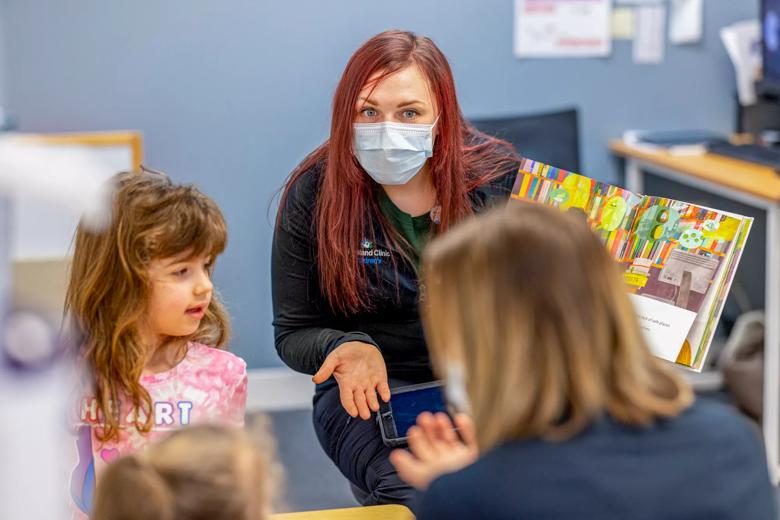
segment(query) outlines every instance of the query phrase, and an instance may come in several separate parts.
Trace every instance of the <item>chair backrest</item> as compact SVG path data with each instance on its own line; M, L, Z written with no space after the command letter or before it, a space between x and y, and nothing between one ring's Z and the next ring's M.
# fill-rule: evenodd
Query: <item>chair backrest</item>
M535 114L486 119L474 119L470 121L477 129L510 142L522 156L574 172L580 172L580 164L578 128L578 115L576 107L557 111Z

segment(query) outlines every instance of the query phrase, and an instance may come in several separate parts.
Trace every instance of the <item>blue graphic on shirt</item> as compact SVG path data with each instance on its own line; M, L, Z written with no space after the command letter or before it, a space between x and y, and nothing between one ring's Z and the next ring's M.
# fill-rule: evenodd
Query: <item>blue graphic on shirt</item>
M391 256L390 252L384 249L377 248L374 243L365 238L361 240L361 248L357 253L360 258L363 265L376 265L381 264Z
M72 500L81 511L87 514L90 513L95 486L95 473L92 446L92 439L91 428L88 426L83 426L79 428L77 441L78 459L78 464L71 474L70 492Z

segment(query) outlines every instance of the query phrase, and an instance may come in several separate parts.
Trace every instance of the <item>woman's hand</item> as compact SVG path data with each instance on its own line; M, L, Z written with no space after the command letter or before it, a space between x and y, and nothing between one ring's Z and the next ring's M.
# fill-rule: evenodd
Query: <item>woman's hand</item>
M397 470L400 477L409 484L420 490L425 490L431 482L441 475L459 470L473 463L479 457L473 422L469 416L462 414L455 415L455 425L458 429L458 434L454 430L453 423L445 413L432 414L424 411L417 419L417 426L410 428L408 434L409 451L402 449L394 450L390 456L390 460Z
M377 393L386 403L390 398L390 392L385 363L381 353L375 346L367 343L354 341L344 343L339 346L328 355L317 373L313 376L313 382L319 384L324 382L333 376L339 385L341 404L351 417L359 416L363 419L370 419L372 411L379 412L379 402L377 398Z

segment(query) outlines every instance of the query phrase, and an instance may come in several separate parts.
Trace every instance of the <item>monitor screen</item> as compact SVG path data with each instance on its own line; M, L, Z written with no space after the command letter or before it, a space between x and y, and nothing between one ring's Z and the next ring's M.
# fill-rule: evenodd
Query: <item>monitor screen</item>
M769 90L775 93L780 93L780 0L762 0L762 46L764 87Z

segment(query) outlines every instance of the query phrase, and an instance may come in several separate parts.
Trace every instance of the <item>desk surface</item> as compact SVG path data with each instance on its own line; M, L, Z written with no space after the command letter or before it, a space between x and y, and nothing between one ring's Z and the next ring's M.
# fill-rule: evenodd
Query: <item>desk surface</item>
M775 202L780 202L780 175L771 168L711 154L707 154L695 156L677 156L664 151L658 152L651 152L627 145L620 140L610 142L610 149L614 154L628 158L637 159L663 167L677 171L714 183L746 193L753 196Z
M358 507L352 508L304 512L271 515L271 520L414 520L414 516L406 507L399 505L384 505L382 506Z

